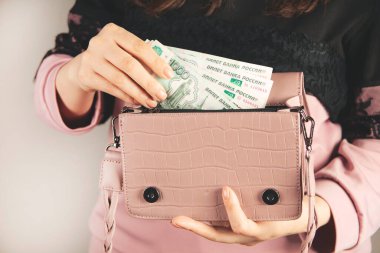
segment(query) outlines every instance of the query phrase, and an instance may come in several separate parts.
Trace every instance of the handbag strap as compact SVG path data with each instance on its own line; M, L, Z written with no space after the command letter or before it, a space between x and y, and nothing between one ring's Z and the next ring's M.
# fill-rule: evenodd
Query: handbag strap
M104 190L104 198L106 210L105 220L104 225L105 223L105 233L104 248L104 252L107 253L111 253L112 251L112 242L116 227L115 214L118 203L118 197L119 193L115 191Z
M312 244L313 240L314 239L317 227L317 218L315 206L315 183L313 162L313 158L311 155L310 157L305 160L307 160L306 177L305 176L306 182L306 187L308 199L308 221L306 235L301 235L302 243L301 248L301 252L304 253L308 253L308 251Z
M111 253L113 248L112 241L115 232L116 226L115 214L118 204L119 199L119 195L123 190L122 175L121 152L119 148L113 147L111 146L106 148L105 156L102 161L100 175L100 179L99 184L100 188L103 192L103 198L105 206L105 212L104 219L105 229L104 252L107 253Z
M312 137L313 132L314 122L312 122L312 126L310 130L310 142L306 142L305 160L307 164L304 168L306 170L304 180L306 181L305 183L306 193L308 197L308 219L306 235L304 234L300 234L301 240L302 238L301 251L303 253L307 253L311 247L317 228L318 224L316 211L315 206L315 186L314 163L314 158L312 152ZM310 116L310 109L307 103L306 99L306 95L304 87L302 87L302 97L301 102L305 109L308 115Z

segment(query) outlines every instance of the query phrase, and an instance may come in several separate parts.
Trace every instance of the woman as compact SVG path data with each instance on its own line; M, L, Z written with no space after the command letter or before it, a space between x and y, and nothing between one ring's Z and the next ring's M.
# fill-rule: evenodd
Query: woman
M370 237L380 226L380 188L377 181L380 177L380 8L377 0L333 0L327 1L317 0L269 1L217 0L208 1L162 0L153 1L135 0L77 0L69 15L69 32L57 36L56 46L45 55L37 74L35 92L36 105L41 117L56 128L69 134L82 134L103 123L113 114L117 114L124 104L154 107L166 98L165 92L152 76L152 72L164 78L170 78L173 74L169 66L158 57L143 41L147 39L157 39L164 44L273 67L275 72L303 71L305 75L306 98L316 122L314 143L318 228L313 244L313 252L371 252ZM247 252L298 252L300 243L299 234L305 232L305 217L289 222L253 222L247 219L241 210L233 191L225 186L223 198L231 223L231 230L225 233L185 217L176 217L172 221L144 220L128 216L121 200L116 214L118 223L114 239L114 252ZM90 220L92 236L89 252L102 252L104 233L103 223L104 209L100 197Z

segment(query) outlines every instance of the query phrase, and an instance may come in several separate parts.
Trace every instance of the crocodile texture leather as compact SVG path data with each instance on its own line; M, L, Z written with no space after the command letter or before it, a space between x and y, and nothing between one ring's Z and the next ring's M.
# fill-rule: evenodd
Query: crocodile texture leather
M107 148L101 167L100 187L104 192L104 198L106 207L104 252L112 253L112 239L116 225L115 216L115 207L118 201L119 192L125 195L126 209L131 216L148 219L169 219L178 215L186 215L196 219L212 223L228 223L220 192L223 185L229 185L235 190L246 215L253 220L289 220L298 218L301 214L302 199L306 194L309 198L307 233L301 235L302 243L300 251L306 253L311 246L316 230L317 224L315 209L315 189L313 159L306 152L303 134L300 128L301 120L298 112L291 112L287 109L276 112L215 112L181 113L119 114L119 132L121 139L121 147L117 148L113 147ZM272 77L274 83L266 105L286 105L286 101L295 100L292 104L304 106L306 113L310 115L305 96L302 73L274 73ZM274 188L280 195L279 201L273 205L266 205L260 196L268 188ZM151 204L144 200L143 194L145 189L152 186L159 190L159 200ZM116 112L120 111L122 104L115 104Z
M284 112L220 112L123 114L119 116L120 126L124 184L126 204L129 213L136 217L159 219L169 219L179 215L186 215L198 220L209 221L228 220L220 193L222 185L229 185L237 194L247 217L256 220L287 220L300 217L302 199L300 147L300 117L298 112ZM266 205L262 199L262 193L271 187L279 191L280 199L276 205ZM149 203L143 199L143 191L150 186L157 187L161 196L157 202Z

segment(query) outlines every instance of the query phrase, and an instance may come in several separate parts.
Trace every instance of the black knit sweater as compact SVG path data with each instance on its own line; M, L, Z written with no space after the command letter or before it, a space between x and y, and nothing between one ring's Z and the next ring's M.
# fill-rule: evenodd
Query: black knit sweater
M330 120L342 124L346 139L360 138L380 138L380 5L378 0L333 0L325 6L321 5L312 13L292 18L283 18L264 15L265 0L246 1L240 0L229 0L211 16L205 16L204 1L198 0L190 0L180 9L169 11L157 17L146 14L144 10L131 4L126 0L77 0L69 15L69 32L57 35L55 48L49 51L45 56L56 53L62 53L76 56L87 48L89 40L107 23L113 22L125 28L143 39L157 39L166 45L189 49L244 61L273 67L275 72L303 71L305 75L305 90L318 98L330 114ZM111 115L114 97L104 94L105 104L102 122L106 121Z

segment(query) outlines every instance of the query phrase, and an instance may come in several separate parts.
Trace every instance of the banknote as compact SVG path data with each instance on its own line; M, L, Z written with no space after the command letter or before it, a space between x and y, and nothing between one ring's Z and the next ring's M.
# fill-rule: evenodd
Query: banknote
M217 56L209 55L202 53L170 47L165 47L168 49L173 53L174 53L181 59L196 68L198 72L202 73L202 77L213 83L223 89L223 94L237 106L242 109L257 108L265 107L271 89L273 84L273 81L251 74L250 77L242 78L241 76L248 73L248 71L235 69L234 72L225 70L227 69L213 66L214 64L203 59L208 58L223 59L224 62L230 61L233 62L237 62L237 61L224 58ZM246 65L259 70L261 69L266 71L271 74L272 69L268 70L268 67L241 62L239 62L240 66ZM186 51L186 53L181 53L182 51ZM242 75L236 73L238 73L245 73ZM225 73L233 73L233 75ZM205 55L202 57L199 55ZM214 71L218 69L219 71Z
M223 91L224 94L228 96L230 101L231 101L237 106L242 109L259 108L265 107L274 81L269 80L265 80L266 82L259 82L252 83L228 77L220 74L211 73L203 72L202 75L203 79L206 79L212 82L215 86L219 86Z
M197 68L202 70L197 70L202 73L202 77L212 82L216 85L220 86L224 89L224 93L228 95L230 100L231 100L240 108L246 109L251 108L258 108L265 107L271 89L274 81L252 75L248 78L238 79L238 76L232 77L221 69L221 71L213 71L217 68L205 68L200 62L202 61L193 56L187 55L183 55L178 57ZM207 66L210 65L206 62Z
M215 71L220 72L231 77L249 82L252 76L259 77L266 79L271 79L273 68L265 66L244 62L235 60L213 55L208 54L175 47L167 47L174 53L179 57L188 59L199 65L199 67L207 69L211 71Z
M220 109L220 103L215 103L215 99L220 101L224 109L235 109L240 108L244 109L265 107L273 82L253 73L261 73L267 78L271 76L272 69L267 67L238 61L225 58L192 51L162 45L159 41L151 41L147 40L159 55L165 59L170 64L177 74L183 72L186 67L185 73L194 73L194 79L197 84L191 92L186 96L183 95L185 86L171 83L173 81L159 80L168 93L168 99L161 103L161 107L171 109L189 108L196 109ZM182 100L181 98L190 98L191 96L206 99L205 101L197 103L188 99ZM223 64L223 68L216 67L216 60ZM249 73L248 68L257 70ZM232 67L237 64L243 67ZM212 98L206 103L210 95ZM227 70L233 68L233 70Z
M165 109L192 109L207 110L230 109L235 109L240 108L235 104L234 104L224 92L224 89L203 77L196 68L182 60L172 52L168 48L157 41L147 41L150 45L159 56L169 63L173 70L174 70L175 76L169 80L157 77L156 78L166 91L168 95L167 99L161 102L159 106Z

